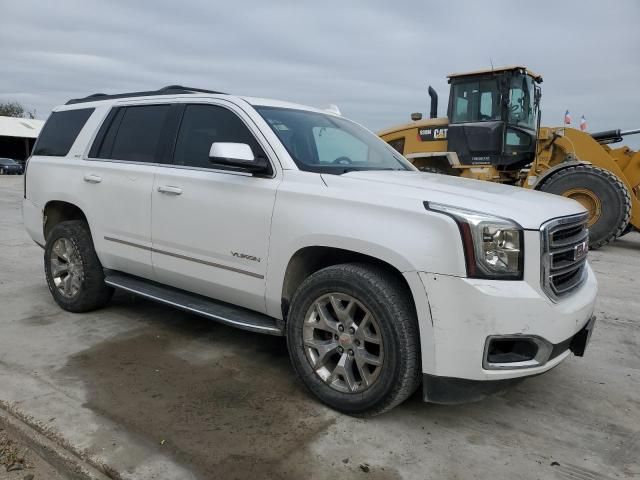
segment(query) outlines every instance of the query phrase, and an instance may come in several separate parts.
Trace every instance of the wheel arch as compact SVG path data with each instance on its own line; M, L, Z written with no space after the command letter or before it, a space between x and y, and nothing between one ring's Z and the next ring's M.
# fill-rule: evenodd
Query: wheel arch
M44 205L43 212L43 233L45 241L47 240L49 234L55 225L63 221L76 220L82 220L88 224L87 217L81 208L74 204L66 201L58 200L51 200Z
M307 246L299 249L292 255L285 270L281 292L281 312L283 320L286 321L292 297L300 284L309 276L318 271L329 266L347 263L360 263L374 265L383 269L396 279L409 294L415 309L416 302L411 288L400 269L387 261L358 251L326 246Z

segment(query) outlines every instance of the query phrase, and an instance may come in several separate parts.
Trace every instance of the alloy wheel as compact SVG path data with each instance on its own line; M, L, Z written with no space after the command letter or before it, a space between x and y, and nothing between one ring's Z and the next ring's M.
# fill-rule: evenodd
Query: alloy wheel
M360 301L349 295L341 293L330 293L320 297L313 302L306 315L303 327L303 341L306 357L316 374L328 385L335 390L346 393L359 393L371 387L379 377L383 365L384 357L383 339L380 327L372 313Z
M65 297L70 298L74 297L80 290L84 276L84 270L82 261L78 250L72 242L68 238L61 237L56 240L52 248L50 258L50 269L53 282L59 293Z

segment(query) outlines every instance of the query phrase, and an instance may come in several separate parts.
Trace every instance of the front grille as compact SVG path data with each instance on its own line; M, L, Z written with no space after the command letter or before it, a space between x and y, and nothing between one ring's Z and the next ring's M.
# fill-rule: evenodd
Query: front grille
M545 292L552 300L556 301L569 294L580 286L586 280L586 264L588 245L587 213L550 220L541 227L541 243L542 247L541 264L541 277L542 287Z

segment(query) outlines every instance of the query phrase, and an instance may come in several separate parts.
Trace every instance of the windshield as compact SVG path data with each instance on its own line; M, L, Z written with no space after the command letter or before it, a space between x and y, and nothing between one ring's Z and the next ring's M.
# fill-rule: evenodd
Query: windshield
M367 170L413 170L408 162L399 154L376 136L354 123L339 117L308 111L275 107L254 107L267 122L286 148L300 170L322 173L342 174L350 171Z
M528 75L523 75L519 74L512 77L510 83L508 103L508 123L514 125L530 129L535 129L536 115L537 108L535 104L534 83L532 78Z
M453 85L452 123L458 123L500 120L500 96L498 88L498 83L494 78L489 80L473 81L467 81L459 83Z
M0 164L9 165L13 165L17 163L14 160L6 158L0 158Z

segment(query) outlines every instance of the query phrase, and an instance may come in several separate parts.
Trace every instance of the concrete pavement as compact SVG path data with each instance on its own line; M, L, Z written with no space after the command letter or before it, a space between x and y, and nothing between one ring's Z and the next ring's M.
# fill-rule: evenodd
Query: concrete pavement
M50 296L43 276L42 250L30 241L21 224L22 177L0 177L0 404L112 477L129 479L252 478L444 479L492 478L547 479L599 479L640 478L640 282L640 234L634 233L591 255L591 263L598 276L601 292L596 312L599 319L585 358L572 357L549 373L528 380L502 394L475 404L451 407L422 404L418 395L384 416L363 420L340 415L314 401L293 377L283 339L238 331L188 314L127 295L117 294L108 308L84 315L61 311Z

